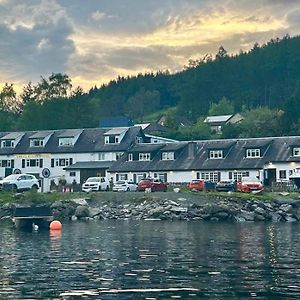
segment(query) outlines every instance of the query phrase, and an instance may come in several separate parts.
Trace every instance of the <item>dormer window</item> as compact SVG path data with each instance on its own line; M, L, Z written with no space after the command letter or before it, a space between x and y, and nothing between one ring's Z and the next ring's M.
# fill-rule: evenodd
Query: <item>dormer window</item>
M30 142L30 147L43 147L44 143L43 139L31 139Z
M223 150L210 150L209 153L209 158L212 159L222 159L223 157Z
M300 157L300 147L294 147L293 150L293 156L296 157Z
M151 158L150 153L139 153L139 161L150 161Z
M174 152L162 152L162 160L174 160Z
M59 146L73 146L74 144L74 139L71 137L65 137L63 138L59 138Z
M133 161L133 155L134 154L130 153L128 155L128 161Z
M261 149L247 149L246 152L246 158L260 158L261 156Z
M1 147L4 148L14 148L15 144L15 141L13 140L3 140L1 144Z
M136 137L136 141L138 144L143 143L143 141L142 137Z
M115 135L111 136L105 136L105 144L119 144L120 138L119 140L119 136L114 136Z

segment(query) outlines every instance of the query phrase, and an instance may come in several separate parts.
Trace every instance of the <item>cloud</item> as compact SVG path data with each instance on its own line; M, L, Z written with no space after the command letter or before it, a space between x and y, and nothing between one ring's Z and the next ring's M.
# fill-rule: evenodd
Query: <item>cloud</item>
M30 1L26 4L20 4L16 1L10 1L0 13L0 69L5 78L0 78L3 82L6 78L27 82L30 80L38 80L40 75L46 75L55 72L65 72L67 63L69 56L74 50L74 43L68 38L74 29L72 23L63 10L55 1L50 1L43 0L37 5Z
M6 1L0 0L0 81L16 82L33 80L39 80L40 75L46 76L53 72L66 72L73 80L74 85L78 84L86 88L108 81L119 75L132 75L142 72L168 69L173 72L181 70L190 58L199 58L208 53L216 54L218 46L222 45L231 53L236 53L240 49L249 50L256 41L262 44L273 38L287 33L299 34L300 26L299 0L282 1L276 0L168 0L121 0L85 0L83 5L81 0L25 0L21 2L16 0Z

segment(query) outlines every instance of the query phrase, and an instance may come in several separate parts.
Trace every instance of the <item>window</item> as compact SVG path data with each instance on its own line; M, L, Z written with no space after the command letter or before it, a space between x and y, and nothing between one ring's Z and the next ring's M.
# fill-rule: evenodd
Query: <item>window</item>
M216 182L220 181L220 172L201 172L201 179ZM198 175L197 177L199 177Z
M0 167L3 167L14 168L14 160L0 160Z
M210 150L209 155L210 159L218 159L223 158L223 150Z
M286 171L287 170L279 170L279 178L282 179L286 179L287 178L286 174L287 176Z
M300 147L297 147L293 148L293 156L299 157L300 155Z
M240 181L242 177L249 177L249 171L235 171L233 172L229 172L229 179L232 179L236 181Z
M124 173L125 174L119 174L119 180L128 180L128 174Z
M174 160L174 152L162 152L162 160Z
M98 158L100 161L105 161L106 159L106 153L99 153Z
M73 164L73 159L71 158L58 158L56 159L51 159L51 167L59 166L62 167L68 166Z
M42 147L43 145L43 139L31 139L30 142L30 147Z
M105 141L104 139L105 144L114 144L119 143L120 139L119 140L119 136L111 135L113 136L105 136Z
M119 152L115 153L116 160L117 160L124 154L122 152Z
M247 149L246 152L246 157L249 158L257 158L261 157L261 149Z
M1 146L2 144L2 148L13 148L14 146L14 140L3 140Z
M73 138L71 137L68 137L64 138L59 138L59 146L73 146L74 142L73 144Z
M69 173L70 177L76 177L76 172L74 171L72 171Z
M150 161L150 153L139 153L139 160L142 161Z
M143 139L140 137L136 137L136 141L138 144L143 143Z
M128 161L133 161L133 155L134 154L130 153L128 155Z
M167 182L167 173L154 173L154 176L153 177L163 182Z
M37 167L42 168L43 166L43 159L22 159L22 168L29 167Z

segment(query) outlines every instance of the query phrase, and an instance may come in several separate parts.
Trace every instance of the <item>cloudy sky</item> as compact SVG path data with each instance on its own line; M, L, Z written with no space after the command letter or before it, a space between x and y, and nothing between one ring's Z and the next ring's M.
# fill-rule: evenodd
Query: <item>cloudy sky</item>
M15 84L18 89L31 80L34 84L40 80L40 76L47 77L54 72L67 73L72 79L74 87L78 85L86 89L109 81L119 75L131 75L147 71L168 70L175 72L181 70L190 58L197 59L208 53L215 54L219 46L223 45L228 52L235 53L241 49L248 50L256 42L263 43L274 37L281 37L286 34L295 35L300 34L300 0L128 0L0 0L0 85L6 82Z

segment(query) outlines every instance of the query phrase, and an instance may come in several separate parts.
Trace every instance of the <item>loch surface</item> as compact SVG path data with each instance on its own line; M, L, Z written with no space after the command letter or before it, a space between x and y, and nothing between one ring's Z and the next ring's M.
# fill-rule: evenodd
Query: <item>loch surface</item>
M74 222L64 222L62 232L39 231L35 232L14 230L10 225L1 223L0 243L0 299L157 299L300 299L300 225L293 223L244 223L240 224L178 221L110 221Z

